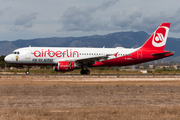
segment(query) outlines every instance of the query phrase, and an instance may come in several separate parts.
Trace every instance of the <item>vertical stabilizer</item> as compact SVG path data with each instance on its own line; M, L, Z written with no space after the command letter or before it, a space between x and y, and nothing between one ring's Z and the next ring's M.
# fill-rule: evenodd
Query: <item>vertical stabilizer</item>
M150 37L141 48L142 49L153 49L160 50L164 50L167 39L168 33L169 33L170 23L162 23L157 29Z

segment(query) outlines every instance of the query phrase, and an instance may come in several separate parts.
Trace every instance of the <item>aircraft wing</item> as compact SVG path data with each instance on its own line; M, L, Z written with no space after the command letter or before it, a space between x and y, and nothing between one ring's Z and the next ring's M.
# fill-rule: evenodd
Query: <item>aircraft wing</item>
M117 57L118 53L118 52L114 54L109 54L102 56L91 57L79 59L75 60L77 64L78 63L80 65L84 65L87 64L85 65L89 64L93 64L96 62L94 61L99 61L108 60L108 57L109 59L112 55L113 56Z
M96 60L97 61L107 60L109 57L110 56L112 55L107 55L103 56L91 57L74 60L77 61L75 62L81 65L88 64L94 64Z

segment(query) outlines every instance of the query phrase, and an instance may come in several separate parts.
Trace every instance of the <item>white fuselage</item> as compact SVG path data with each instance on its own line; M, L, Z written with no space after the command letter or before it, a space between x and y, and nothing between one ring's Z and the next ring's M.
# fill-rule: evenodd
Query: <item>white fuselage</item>
M26 64L24 63L31 64L50 64L55 65L60 61L76 61L80 59L84 59L95 58L100 56L104 56L109 55L108 61L110 59L112 59L128 55L130 56L131 54L132 53L136 51L138 49L126 49L121 47L113 48L80 48L62 47L24 47L26 48L22 48L14 50L12 54L11 54L6 57L6 61L8 61L9 58L9 63ZM113 55L116 54L117 52L117 55Z

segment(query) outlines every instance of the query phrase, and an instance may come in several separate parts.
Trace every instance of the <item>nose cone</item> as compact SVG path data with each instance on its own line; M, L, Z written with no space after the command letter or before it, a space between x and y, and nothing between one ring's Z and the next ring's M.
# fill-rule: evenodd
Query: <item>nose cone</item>
M11 63L13 60L14 59L10 56L12 55L7 55L4 59L6 62Z

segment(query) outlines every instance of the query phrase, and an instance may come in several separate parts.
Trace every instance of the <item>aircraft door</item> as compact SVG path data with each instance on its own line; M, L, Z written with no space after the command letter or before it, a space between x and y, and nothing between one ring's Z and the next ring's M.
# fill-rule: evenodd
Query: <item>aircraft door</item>
M27 49L25 53L25 59L31 59L31 53L30 49Z
M137 58L138 60L142 60L142 52L143 51L139 50L137 52Z

